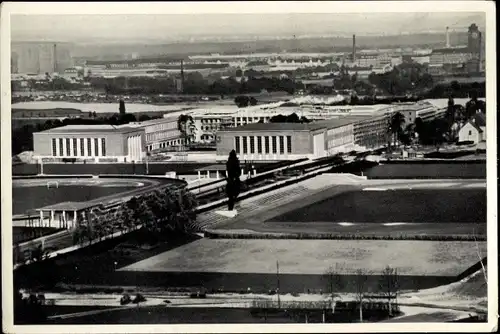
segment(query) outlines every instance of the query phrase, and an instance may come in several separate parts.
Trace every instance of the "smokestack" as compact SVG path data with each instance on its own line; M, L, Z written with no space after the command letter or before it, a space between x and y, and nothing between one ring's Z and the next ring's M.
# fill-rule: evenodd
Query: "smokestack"
M183 93L184 83L184 74L183 61L182 58L180 63L181 67L181 93Z
M53 44L54 59L53 62L53 73L56 73L57 71L57 48L56 50L57 45L55 44Z
M355 62L356 60L356 35L353 35L353 39L352 54L352 61Z
M449 31L449 27L446 27L446 48L450 48L450 40Z

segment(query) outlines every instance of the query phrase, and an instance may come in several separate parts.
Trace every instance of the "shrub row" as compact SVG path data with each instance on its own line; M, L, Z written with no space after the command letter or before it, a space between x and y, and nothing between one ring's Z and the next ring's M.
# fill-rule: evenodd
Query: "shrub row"
M486 236L484 235L475 236L469 235L427 235L423 234L417 235L408 235L404 234L396 235L379 235L347 234L325 233L259 233L251 234L247 233L229 232L205 231L205 236L214 239L315 239L338 240L414 240L437 241L486 241Z

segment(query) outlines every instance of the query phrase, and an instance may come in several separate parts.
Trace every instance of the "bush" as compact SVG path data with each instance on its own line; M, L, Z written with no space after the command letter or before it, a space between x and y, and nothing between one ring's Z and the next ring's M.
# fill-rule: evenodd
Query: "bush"
M475 143L472 141L460 141L462 142L458 142L455 144L459 146L464 145L471 145Z
M190 294L190 298L206 298L206 294L205 292L201 292L197 291L199 292L193 292Z
M132 303L137 304L141 302L147 301L146 300L146 299L142 294L138 293L135 297L133 301L132 302Z
M120 305L126 305L130 303L132 301L130 296L129 294L125 294L121 297L120 301Z

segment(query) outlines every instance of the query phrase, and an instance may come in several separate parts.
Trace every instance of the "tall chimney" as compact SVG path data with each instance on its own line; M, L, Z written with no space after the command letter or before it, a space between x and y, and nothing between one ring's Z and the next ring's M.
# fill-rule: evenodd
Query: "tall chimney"
M184 78L184 74L183 61L181 58L180 67L181 65L180 71L181 69L181 93L183 93L184 89L184 83L185 79Z
M352 54L352 61L355 62L356 60L356 35L353 35L353 39Z
M446 27L446 48L450 48L450 40L449 31L449 27Z
M55 44L53 44L53 54L54 52L53 58L54 56L53 61L53 73L56 73L57 71L57 45Z

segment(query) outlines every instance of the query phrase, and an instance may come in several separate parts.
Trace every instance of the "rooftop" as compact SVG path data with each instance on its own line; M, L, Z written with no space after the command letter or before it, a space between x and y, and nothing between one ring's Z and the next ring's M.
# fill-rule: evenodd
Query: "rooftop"
M434 49L432 52L432 54L437 54L442 53L440 54L461 53L470 53L469 49L466 47L460 47L456 48L446 48Z
M134 128L127 125L118 126L108 125L67 125L65 126L59 127L39 132L37 133L86 133L103 132L126 133L138 131L137 128Z
M51 205L36 209L39 211L41 210L46 211L78 211L97 206L96 204L90 204L87 202L73 202L67 201L69 202L63 202Z
M339 118L340 119L324 120L308 123L253 123L233 128L227 128L220 131L227 132L252 131L314 131L326 128L330 129L339 127L350 124L354 123L353 119Z
M145 121L132 122L128 124L125 124L125 127L129 126L132 127L140 127L144 126L160 124L173 122L177 122L177 117L165 117L163 118L153 119Z
M485 127L486 125L486 117L485 113L479 112L481 113L476 113L474 116L475 124L481 127Z

